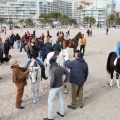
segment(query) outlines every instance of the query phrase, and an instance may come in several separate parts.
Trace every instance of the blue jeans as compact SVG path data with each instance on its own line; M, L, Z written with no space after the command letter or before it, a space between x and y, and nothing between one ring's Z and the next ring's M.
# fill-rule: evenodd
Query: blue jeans
M42 65L42 70L45 71L45 66L43 61L38 57L36 58L38 62ZM30 58L27 58L27 59L24 64L24 67L27 67L30 62Z
M26 53L26 49L25 44L21 44L20 47L20 52L22 52L22 49L23 47Z
M16 40L17 46L19 50L20 47L20 40Z
M48 102L48 119L53 119L53 107L55 96L57 95L59 101L60 107L60 114L63 115L64 115L64 103L62 95L62 87L58 87L60 88L52 88L49 93Z

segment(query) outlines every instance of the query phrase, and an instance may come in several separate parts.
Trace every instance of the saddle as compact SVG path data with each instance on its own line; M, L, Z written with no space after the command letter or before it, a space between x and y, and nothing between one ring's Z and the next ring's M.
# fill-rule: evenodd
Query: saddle
M74 42L72 43L77 45L78 42L76 42L78 41L74 38L69 40L71 40L71 42Z

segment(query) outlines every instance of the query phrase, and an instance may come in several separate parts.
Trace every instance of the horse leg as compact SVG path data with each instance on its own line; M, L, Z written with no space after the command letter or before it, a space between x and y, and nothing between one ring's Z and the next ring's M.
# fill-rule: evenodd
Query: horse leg
M37 102L36 99L36 94L34 90L33 93L33 103L35 104Z
M113 85L113 72L115 71L112 71L111 74L110 86L111 89Z
M116 83L118 88L120 88L119 79L119 73L117 71L116 76Z

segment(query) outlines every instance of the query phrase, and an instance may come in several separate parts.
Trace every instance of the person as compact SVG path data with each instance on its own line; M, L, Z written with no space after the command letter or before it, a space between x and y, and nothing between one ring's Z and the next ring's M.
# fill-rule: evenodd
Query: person
M30 71L29 72L28 68L22 67L19 66L20 61L18 60L13 60L11 64L12 74L12 78L13 84L14 82L17 88L16 103L16 108L19 109L23 109L25 108L21 106L23 93L24 93L24 86L27 85L27 84L26 80L28 75Z
M106 35L108 35L108 33L109 29L107 27L106 31Z
M69 79L69 72L64 68L60 66L56 63L56 58L54 57L52 57L49 62L50 62L51 66L50 64L50 89L48 99L48 116L47 118L43 118L43 120L53 120L53 105L55 97L56 96L57 96L59 101L60 107L60 112L57 112L58 115L62 117L64 117L64 101L62 95L62 89L63 85L67 83ZM62 76L64 75L66 76L64 82L62 82Z
M34 29L33 34L35 38L35 35L36 31Z
M60 40L56 40L56 44L54 45L53 46L54 51L57 52L61 52L61 49Z
M2 42L2 38L0 36L0 63L3 63L2 59L3 57L4 47L4 43Z
M65 66L69 68L70 68L70 78L69 82L71 83L72 95L72 100L71 105L66 106L71 109L76 109L77 105L77 101L80 108L83 108L83 90L84 82L86 82L88 75L88 66L84 59L83 58L83 54L79 52L78 53L78 58L74 60L70 61L69 58L68 54L67 56L66 54L64 58L65 60Z
M6 28L4 32L5 32L5 36L6 34Z
M89 37L90 32L89 28L87 31L88 37Z
M16 41L18 49L20 48L20 37L18 33L16 35Z
M53 49L52 42L52 38L50 38L48 42L47 44L46 42L46 57L49 52L53 52L54 50Z
M31 35L29 31L27 31L27 37L28 41Z
M7 37L4 43L4 50L5 58L8 58L9 56L10 45L9 42L9 38Z
M24 37L21 37L20 40L20 51L18 52L22 52L22 48L24 48L25 53L27 51L25 46L26 44L25 45L25 41Z
M69 37L68 32L66 32L65 37L66 40L69 40L68 35Z
M27 51L28 59L25 61L24 66L25 67L27 67L30 62L31 57L32 58L36 59L41 66L42 68L42 77L45 79L47 79L47 77L45 73L45 67L44 62L40 59L39 55L40 49L36 41L36 40L35 36L34 38L31 37L29 42L27 46Z
M82 34L82 37L80 41L81 46L80 47L80 52L81 52L83 48L83 56L85 52L86 41L86 37L85 39L84 34Z
M74 59L75 61L78 57L78 53L80 52L80 50L76 50L74 53Z
M14 43L16 40L16 39L14 34L11 34L10 39L10 43L12 50L14 47Z
M92 28L90 31L90 35L92 38Z
M44 39L45 37L43 32L41 38L44 44Z

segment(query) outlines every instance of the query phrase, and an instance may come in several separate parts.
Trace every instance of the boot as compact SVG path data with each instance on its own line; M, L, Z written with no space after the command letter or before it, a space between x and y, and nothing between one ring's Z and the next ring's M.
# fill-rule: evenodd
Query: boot
M119 83L119 79L116 80L117 86L119 88L120 88Z
M112 88L112 86L113 80L111 78L110 83L110 88Z
M47 79L48 79L48 78L44 71L42 69L42 78Z

